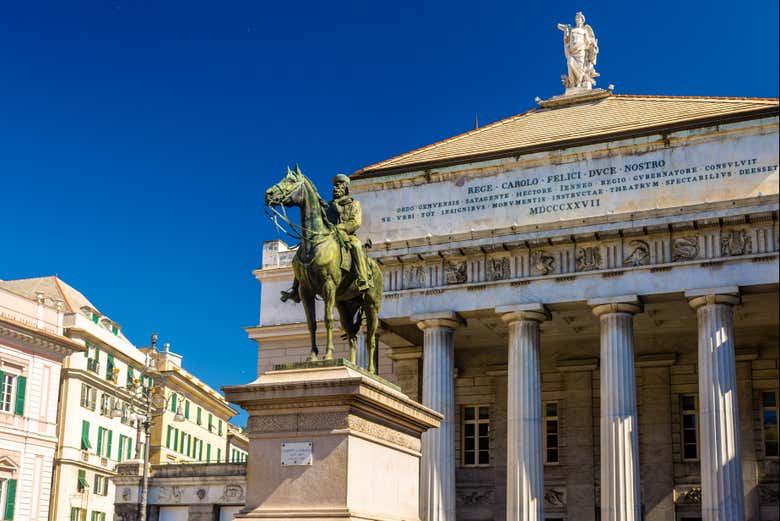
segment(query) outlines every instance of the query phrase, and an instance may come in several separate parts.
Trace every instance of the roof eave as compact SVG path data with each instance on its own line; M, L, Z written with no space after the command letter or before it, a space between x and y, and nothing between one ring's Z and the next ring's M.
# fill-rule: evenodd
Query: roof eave
M637 129L615 132L568 140L561 140L525 147L520 147L492 152L467 155L375 169L364 168L353 173L349 176L357 180L368 179L408 172L496 159L577 146L595 144L620 139L645 136L663 133L679 131L717 124L735 123L770 116L777 116L780 111L780 106L774 105L725 115L711 116L683 121L670 124L669 123Z

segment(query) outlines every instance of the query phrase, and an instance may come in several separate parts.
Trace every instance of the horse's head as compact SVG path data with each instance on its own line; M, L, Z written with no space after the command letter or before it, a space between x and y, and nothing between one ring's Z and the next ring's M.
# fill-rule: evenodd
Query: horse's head
M269 188L265 193L265 204L271 206L300 206L303 201L303 189L305 181L305 177L297 164L294 171L288 167L285 177L279 182Z

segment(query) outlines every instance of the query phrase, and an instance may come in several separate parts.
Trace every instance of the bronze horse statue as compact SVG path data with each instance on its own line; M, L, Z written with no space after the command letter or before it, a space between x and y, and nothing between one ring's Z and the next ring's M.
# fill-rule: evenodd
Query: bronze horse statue
M375 372L376 333L378 326L378 315L381 303L383 279L378 265L375 260L368 258L368 267L374 285L362 293L357 289L355 273L342 268L342 255L348 255L337 229L328 219L326 214L327 204L321 197L313 184L296 165L295 171L288 168L284 178L265 192L265 204L298 232L301 243L292 262L294 274L299 283L298 292L304 308L311 344L310 361L317 360L319 352L316 339L317 321L315 313L315 297L321 297L324 303L324 321L326 329L326 347L324 360L333 359L333 305L338 309L341 325L349 342L349 356L351 362L356 363L357 351L357 336L364 318L366 322L366 339L368 350L368 371ZM300 226L293 223L274 209L278 206L289 207L296 206L300 208Z

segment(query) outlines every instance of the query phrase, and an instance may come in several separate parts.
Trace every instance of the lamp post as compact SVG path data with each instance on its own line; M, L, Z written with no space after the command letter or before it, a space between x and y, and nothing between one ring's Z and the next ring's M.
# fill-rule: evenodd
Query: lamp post
M143 371L139 377L134 380L133 385L129 389L136 399L142 403L142 407L134 413L135 420L139 426L137 430L136 451L136 459L139 459L140 435L142 430L144 434L143 463L142 480L139 487L139 506L138 521L147 521L148 472L150 453L150 445L151 429L154 417L163 415L168 409L174 394L167 397L158 392L157 382L161 386L165 383L165 379L156 368L156 362L147 353ZM176 405L174 421L181 422L185 420L179 401ZM112 418L122 417L123 413L117 402L111 413ZM158 335L154 332L151 336L151 349L156 352ZM144 385L146 378L151 378L151 385ZM168 350L170 344L166 343L164 349Z

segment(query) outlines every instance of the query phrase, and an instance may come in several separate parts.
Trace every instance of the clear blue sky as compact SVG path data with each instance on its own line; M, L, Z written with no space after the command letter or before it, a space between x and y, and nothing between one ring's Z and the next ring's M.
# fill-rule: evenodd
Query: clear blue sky
M255 377L256 349L242 328L258 323L259 287L250 272L260 264L261 241L278 237L261 211L263 191L296 161L329 195L328 178L470 129L477 113L481 125L532 108L535 95L544 98L561 93L560 75L565 72L558 22L573 23L574 12L582 9L599 38L599 87L614 83L617 93L778 97L778 1L573 2L471 1L316 2L70 1L2 3L0 14L0 278L9 279L56 274L90 298L99 309L121 324L131 341L143 346L153 330L184 356L184 366L214 387L247 382Z

